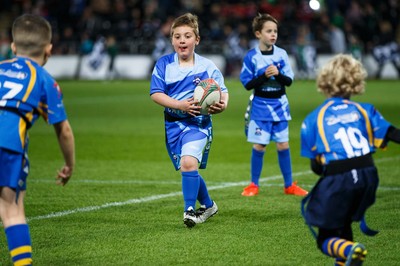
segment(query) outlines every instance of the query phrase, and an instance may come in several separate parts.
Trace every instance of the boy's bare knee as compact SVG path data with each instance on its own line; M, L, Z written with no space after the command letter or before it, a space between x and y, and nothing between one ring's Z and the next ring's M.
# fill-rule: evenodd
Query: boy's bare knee
M289 143L287 142L279 142L281 143L276 143L277 150L280 151L289 149Z
M183 156L181 159L181 171L185 172L188 171L194 171L198 169L198 162L197 158L190 156Z

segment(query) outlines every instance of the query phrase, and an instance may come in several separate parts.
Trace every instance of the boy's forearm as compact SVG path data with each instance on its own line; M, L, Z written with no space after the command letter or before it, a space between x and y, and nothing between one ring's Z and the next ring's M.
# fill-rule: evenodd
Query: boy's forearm
M66 165L72 169L74 168L75 164L75 148L74 137L71 126L70 125L68 121L64 121L62 122L54 125L56 131L57 137L64 159Z

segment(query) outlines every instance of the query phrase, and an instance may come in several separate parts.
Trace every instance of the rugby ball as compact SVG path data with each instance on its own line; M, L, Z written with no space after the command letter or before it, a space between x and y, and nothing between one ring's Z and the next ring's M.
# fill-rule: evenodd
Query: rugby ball
M206 115L208 114L208 110L209 106L221 100L221 91L220 87L217 82L213 79L211 78L207 78L209 79L202 80L196 87L194 91L194 95L193 97L195 101L198 101L198 105L201 106L201 111L200 109L201 114Z

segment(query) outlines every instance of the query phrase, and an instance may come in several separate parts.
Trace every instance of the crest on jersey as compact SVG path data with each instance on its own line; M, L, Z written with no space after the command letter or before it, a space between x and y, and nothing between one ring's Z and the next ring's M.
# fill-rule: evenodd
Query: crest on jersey
M194 81L193 79L193 84L197 86L201 81L200 77L195 77Z
M56 81L53 85L53 87L57 90L58 96L58 98L60 98L62 94L61 88L60 87Z

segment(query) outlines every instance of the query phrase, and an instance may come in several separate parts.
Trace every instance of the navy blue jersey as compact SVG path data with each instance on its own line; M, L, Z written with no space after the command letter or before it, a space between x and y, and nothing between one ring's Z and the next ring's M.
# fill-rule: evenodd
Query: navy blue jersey
M62 93L59 86L46 70L34 61L30 59L22 57L17 57L10 60L0 62L0 147L22 153L26 147L27 141L27 129L41 116L50 124L61 122L67 119L62 99Z
M273 53L270 55L263 55L258 46L248 51L243 61L242 69L240 75L240 80L244 86L254 79L264 74L268 66L275 65L278 69L280 74L287 76L293 80L294 78L294 74L289 62L289 58L286 51L274 45L273 48ZM275 122L282 121L287 121L291 119L288 100L286 95L283 95L279 98L265 98L257 96L253 97L250 115L250 120L275 121ZM274 77L270 77L261 89L267 92L277 92L283 89L281 84L276 81Z
M348 159L365 155L374 152L376 148L381 148L385 136L390 125L374 107L373 105L365 103L358 103L341 98L329 98L305 118L301 130L301 155L308 158L320 160L321 164L327 164L332 161Z

